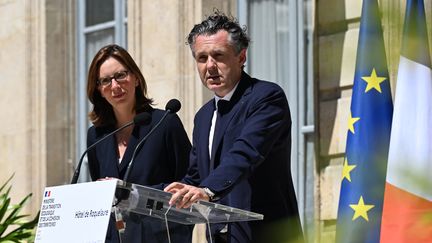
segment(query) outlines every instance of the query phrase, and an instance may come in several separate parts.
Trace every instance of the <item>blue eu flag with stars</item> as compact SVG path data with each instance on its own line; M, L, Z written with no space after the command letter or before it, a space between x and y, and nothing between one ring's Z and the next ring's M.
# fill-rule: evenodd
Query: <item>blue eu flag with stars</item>
M376 0L363 0L363 3L357 52L356 67L354 78L352 99L348 121L347 142L341 180L341 187L337 219L336 242L342 243L361 242L380 242L380 230L387 163L393 108L388 70L387 66L379 8Z

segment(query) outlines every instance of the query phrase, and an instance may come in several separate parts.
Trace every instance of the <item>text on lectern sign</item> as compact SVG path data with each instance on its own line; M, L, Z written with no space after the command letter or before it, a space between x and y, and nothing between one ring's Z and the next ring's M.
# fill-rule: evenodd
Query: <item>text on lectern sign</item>
M90 243L103 243L105 240L109 219L117 181L115 180L110 180L106 181L102 181L52 187L45 188L41 205L39 221L37 227L35 243L56 243L60 242L69 243L77 243L81 242Z

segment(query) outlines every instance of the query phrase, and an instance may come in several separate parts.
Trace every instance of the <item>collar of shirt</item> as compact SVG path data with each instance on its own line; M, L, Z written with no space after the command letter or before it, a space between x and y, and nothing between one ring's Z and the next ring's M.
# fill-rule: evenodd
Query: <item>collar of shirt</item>
M216 105L220 99L221 99L225 100L230 101L230 100L232 97L234 93L237 88L237 87L240 82L237 82L237 83L231 91L223 97L220 97L216 95L214 96L215 102Z

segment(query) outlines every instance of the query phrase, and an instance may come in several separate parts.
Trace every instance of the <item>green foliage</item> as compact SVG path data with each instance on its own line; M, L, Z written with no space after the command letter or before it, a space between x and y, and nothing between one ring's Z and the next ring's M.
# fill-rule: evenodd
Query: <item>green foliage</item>
M31 198L32 194L29 194L17 204L11 204L11 199L9 195L12 186L8 185L12 179L13 175L0 187L0 242L32 242L34 238L34 229L38 221L39 214L33 219L29 221L25 219L31 215L21 214L20 213L23 208L26 202Z

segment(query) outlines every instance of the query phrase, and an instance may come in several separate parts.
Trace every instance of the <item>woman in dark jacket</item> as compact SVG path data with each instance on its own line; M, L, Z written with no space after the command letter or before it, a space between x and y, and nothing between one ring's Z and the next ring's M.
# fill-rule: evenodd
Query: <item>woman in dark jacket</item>
M165 112L152 107L152 99L147 97L147 89L145 79L135 62L126 50L117 45L108 45L99 50L95 56L89 68L87 89L88 98L93 105L93 110L88 114L93 126L88 129L87 142L88 146L92 144L114 130L133 120L136 115L146 111L151 117L151 121L145 124L139 124L122 129L113 136L107 139L88 152L89 167L92 180L101 180L113 178L123 179L127 168L137 144L141 141L162 117ZM137 153L127 181L133 183L160 189L168 183L179 180L185 175L188 165L188 158L191 145L180 119L176 114L169 114L161 125L151 134ZM164 222L160 220L141 216L131 213L128 218L122 242L167 242L167 236ZM172 242L191 242L191 227L170 223L170 236ZM108 230L106 242L119 242L119 237L114 225L115 219L112 215Z

